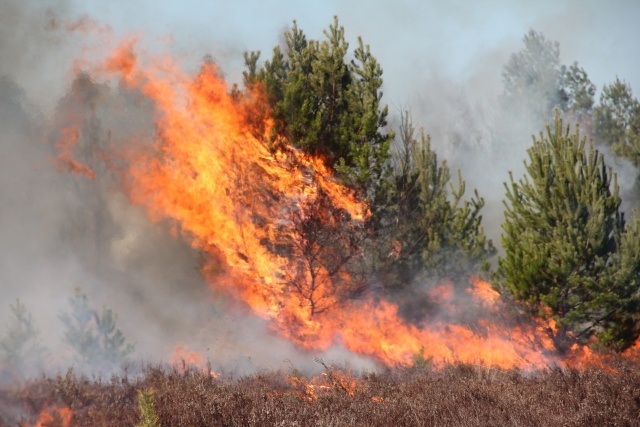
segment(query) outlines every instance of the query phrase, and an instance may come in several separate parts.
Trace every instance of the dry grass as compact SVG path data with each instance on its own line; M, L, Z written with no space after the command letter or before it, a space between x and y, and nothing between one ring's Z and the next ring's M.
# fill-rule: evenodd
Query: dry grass
M596 368L581 370L551 370L533 373L506 371L463 365L451 366L437 372L429 368L414 368L387 370L355 377L345 370L329 366L321 376L310 379L298 373L268 372L237 379L229 377L219 379L199 369L180 369L149 366L135 379L120 377L106 381L74 376L71 372L55 377L34 380L17 388L5 388L0 393L0 424L4 426L35 426L42 411L52 412L55 418L46 425L50 427L65 425L65 420L55 412L67 407L74 411L70 426L133 426L140 421L137 390L154 389L156 411L162 426L277 426L436 426L640 426L640 364L619 360L612 366L618 373Z

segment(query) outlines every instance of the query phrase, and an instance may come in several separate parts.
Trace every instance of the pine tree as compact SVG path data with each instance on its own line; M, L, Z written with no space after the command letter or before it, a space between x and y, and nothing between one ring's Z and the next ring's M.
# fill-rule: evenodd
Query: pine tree
M348 105L348 113L345 118L347 126L343 126L346 133L345 139L349 142L347 152L340 159L337 168L346 183L353 187L374 191L375 186L379 184L387 172L386 166L389 155L390 144L394 137L392 132L384 133L380 131L387 126L388 106L381 107L382 68L370 52L369 46L364 44L361 38L358 38L358 46L354 53L355 60L351 61L350 70L352 77L352 83L347 93Z
M630 85L616 78L614 83L604 86L599 104L594 110L594 121L595 133L598 140L610 146L615 154L629 159L636 166L640 166L640 103L633 95Z
M345 40L344 29L336 19L324 32L325 40L309 40L294 20L292 28L284 34L286 47L283 53L279 46L274 49L271 60L265 62L262 68L258 68L259 52L245 53L246 70L244 74L244 83L248 93L260 86L264 90L275 122L269 142L274 148L282 147L282 141L287 141L305 152L324 157L328 165L338 171L344 183L368 196L373 194L372 186L378 185L386 170L385 166L393 134L383 132L388 114L387 107L381 106L382 69L365 44L359 38L352 62L345 61L349 45Z
M321 188L316 188L317 195L300 203L299 207L292 212L291 217L292 227L288 244L288 255L293 259L292 264L296 267L290 272L285 272L282 278L288 292L296 295L300 305L312 316L321 313L329 308L361 293L365 288L361 266L361 245L364 233L361 223L352 220L347 212L333 205L330 198Z
M127 357L134 351L134 345L127 342L122 332L116 328L117 317L111 309L103 308L102 314L91 308L87 296L76 289L75 296L69 299L72 311L61 313L59 317L66 327L66 331L64 335L64 340L76 353L79 362L83 368L101 368L112 369L125 362Z
M140 412L140 422L136 424L136 427L160 427L159 418L157 414L155 400L155 393L153 389L137 390L138 400L138 404Z
M557 322L556 342L561 349L575 340L584 342L594 335L602 345L622 350L632 343L638 335L638 322L640 318L640 227L636 216L630 224L625 222L624 215L619 209L621 201L615 176L605 164L603 156L577 132L570 134L568 125L564 130L562 121L557 115L553 127L547 127L546 134L540 134L528 151L529 162L525 164L528 176L517 182L511 177L510 185L505 184L507 197L502 239L505 256L499 259L499 271L505 288L515 299L523 303L536 313L549 316Z
M372 224L375 231L379 257L375 262L385 285L391 288L402 288L410 284L417 274L424 272L431 277L450 278L462 273L489 268L487 260L496 252L492 242L487 239L481 224L482 217L480 213L485 201L476 194L470 199L464 200L465 184L458 171L458 186L451 184L450 171L445 161L439 162L436 152L432 150L429 136L421 132L418 140L407 113L400 128L401 147L393 174L380 189L373 207Z
M542 33L531 30L523 37L525 47L520 51L511 55L510 59L504 67L502 77L505 92L503 100L511 108L521 109L526 108L525 114L533 114L535 118L545 120L549 117L554 107L559 107L562 103L562 93L561 89L563 72L559 57L560 51L558 42L547 40Z
M23 304L17 299L15 304L10 306L13 317L5 335L0 342L0 348L1 360L15 373L21 376L26 375L29 370L42 368L43 361L43 357L47 351L40 343L40 333L35 326L32 316Z
M547 40L542 33L531 30L523 37L524 49L512 55L503 69L502 76L504 91L502 99L504 106L509 110L516 111L543 124L551 119L555 108L564 114L569 114L572 119L582 122L589 118L594 103L595 87L588 77L586 71L575 62L569 68L560 62L560 47L558 42Z
M591 118L593 111L596 87L590 80L585 70L579 66L575 61L574 64L567 68L563 68L563 74L561 92L561 97L562 101L561 105L563 112L571 117L571 119L579 123L590 124Z

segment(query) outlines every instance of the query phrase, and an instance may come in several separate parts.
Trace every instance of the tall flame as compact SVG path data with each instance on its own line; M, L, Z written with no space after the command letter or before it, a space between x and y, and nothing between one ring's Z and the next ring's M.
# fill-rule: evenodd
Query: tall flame
M331 272L321 266L310 268L310 261L298 256L304 250L294 245L283 251L277 245L283 241L301 241L314 251L323 251L321 243L311 241L296 228L296 221L314 213L329 224L337 218L323 211L342 212L348 226L360 227L369 214L368 207L336 181L321 159L304 155L292 147L271 151L255 128L269 129L270 122L260 93L239 97L233 96L214 64L205 64L193 78L166 57L144 66L136 54L135 41L130 40L119 46L93 74L106 79L117 77L125 85L140 91L153 101L157 110L156 137L152 148L128 153L130 166L126 174L125 185L132 203L143 206L153 221L171 220L207 258L203 271L210 287L246 304L254 313L269 320L274 331L306 350L322 350L339 343L357 354L369 356L386 365L411 364L418 356L438 364L459 361L506 368L518 367L537 368L558 364L547 325L542 322L510 322L503 319L504 306L490 284L473 277L464 297L473 303L484 315L471 323L432 320L428 323L412 324L399 315L397 305L366 293L360 293L360 298L337 298L337 288L360 289L356 279L340 269ZM434 300L451 311L462 310L456 304L461 291L446 283L432 291ZM291 283L314 283L306 292L292 292ZM68 145L62 144L64 161L71 162L67 155ZM264 117L262 128L249 124Z

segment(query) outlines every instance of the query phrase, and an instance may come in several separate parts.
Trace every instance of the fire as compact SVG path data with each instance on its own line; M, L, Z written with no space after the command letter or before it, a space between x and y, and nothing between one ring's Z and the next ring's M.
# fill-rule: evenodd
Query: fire
M44 408L39 415L38 420L32 427L44 427L54 426L70 427L73 415L73 411L67 407L58 408L55 404Z
M334 269L317 262L316 255L331 257L321 239L308 225L317 220L337 231L330 243L339 249L347 245L341 240L345 229L362 226L369 214L368 207L337 181L322 160L304 155L291 146L272 152L256 129L270 129L268 113L263 127L250 126L265 109L262 96L233 97L214 64L205 64L193 78L168 59L139 58L134 40L129 40L118 47L92 74L107 80L117 77L121 83L146 95L158 110L154 147L128 152L129 165L124 184L131 202L144 207L153 221L173 221L194 246L205 254L204 276L212 290L230 296L246 305L252 312L269 320L274 331L304 349L316 351L338 344L390 366L411 364L419 357L437 366L457 361L503 368L542 368L562 364L557 358L549 331L554 327L541 321L519 322L504 318L504 308L498 294L489 283L473 278L465 292L455 288L452 283L445 283L429 292L430 297L451 315L446 319L429 319L414 325L400 316L397 305L365 292L358 299L337 297L339 288L356 293L362 285L340 265ZM80 166L75 167L68 153L77 135L70 131L67 140L59 145L61 160L87 176L92 176ZM463 316L466 309L459 301L473 306L479 315L472 321L456 321L454 314ZM204 362L183 348L177 348L175 354L187 361ZM360 254L356 248L344 258L357 260Z
M349 397L354 397L358 389L356 378L349 371L345 371L335 367L330 367L325 365L326 370L321 374L309 379L297 374L290 374L287 379L291 387L295 390L298 397L310 403L314 402L319 396L325 396L335 394L345 395ZM380 403L383 400L373 400Z
M174 349L171 355L171 366L184 373L188 367L194 367L201 370L205 373L216 379L221 376L218 372L209 369L209 364L202 355L201 353L189 349L185 344L177 344Z
M62 129L60 137L55 141L55 147L58 152L58 157L54 160L60 169L67 170L73 173L85 175L88 178L93 180L95 177L94 172L87 166L77 161L72 154L72 150L79 138L80 132L78 126L71 126L66 128Z
M174 349L171 356L171 365L178 368L182 366L191 365L201 367L206 364L204 357L198 352L188 349L186 345L182 344L177 344Z

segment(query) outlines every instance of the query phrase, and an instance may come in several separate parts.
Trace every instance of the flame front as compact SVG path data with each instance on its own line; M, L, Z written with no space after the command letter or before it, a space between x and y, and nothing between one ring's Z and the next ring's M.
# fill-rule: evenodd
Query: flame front
M313 252L322 250L321 245L297 234L295 218L304 220L309 211L328 223L336 219L324 211L345 212L348 225L361 226L369 214L368 207L336 181L321 159L303 154L291 146L271 151L255 129L270 129L270 121L262 94L258 92L244 96L233 96L213 64L205 64L194 78L183 72L167 57L144 66L135 53L135 41L127 41L91 74L107 79L117 77L126 86L140 91L153 101L157 110L156 137L152 147L127 154L130 166L126 172L125 187L132 203L143 206L153 221L169 221L205 255L204 275L213 291L226 294L245 304L256 314L269 320L274 332L290 340L302 349L318 351L337 344L389 366L411 364L419 356L437 365L459 361L503 368L540 368L558 364L547 325L543 322L511 323L503 317L504 309L498 295L488 283L474 278L464 296L483 314L471 323L432 319L428 322L412 324L399 315L397 305L364 292L358 299L336 297L335 289L342 287L358 289L357 280L342 271L330 273L326 268L308 268L298 246L289 245L285 251L278 250L280 242L303 241ZM432 291L434 300L450 311L463 310L455 304L461 291L446 283ZM314 283L303 292L291 292L291 283ZM63 160L69 163L67 143ZM259 126L251 126L257 120L265 121Z

